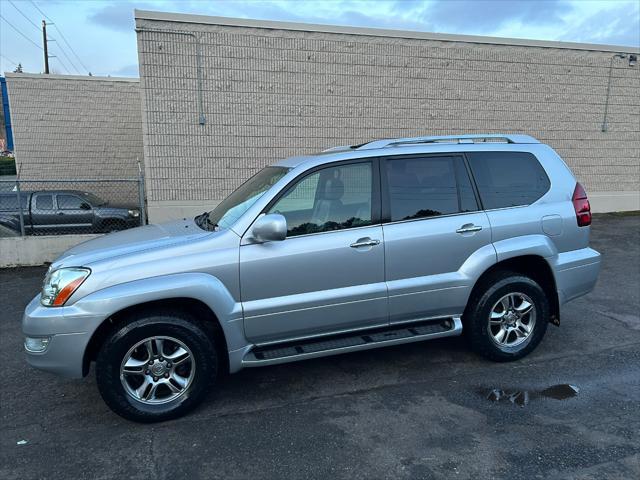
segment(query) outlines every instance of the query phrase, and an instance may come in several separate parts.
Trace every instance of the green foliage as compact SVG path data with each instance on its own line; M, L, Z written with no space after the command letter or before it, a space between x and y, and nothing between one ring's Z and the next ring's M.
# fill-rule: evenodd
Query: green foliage
M10 157L0 156L0 175L16 175L16 170L15 159Z

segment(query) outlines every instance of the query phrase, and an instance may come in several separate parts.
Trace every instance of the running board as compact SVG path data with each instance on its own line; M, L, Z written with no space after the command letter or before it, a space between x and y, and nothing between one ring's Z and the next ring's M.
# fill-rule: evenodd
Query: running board
M275 345L256 347L247 353L242 361L242 367L250 367L279 364L302 360L382 347L416 342L445 337L460 335L462 331L462 323L459 317L449 318L402 325L392 325L388 327L312 339L288 342Z

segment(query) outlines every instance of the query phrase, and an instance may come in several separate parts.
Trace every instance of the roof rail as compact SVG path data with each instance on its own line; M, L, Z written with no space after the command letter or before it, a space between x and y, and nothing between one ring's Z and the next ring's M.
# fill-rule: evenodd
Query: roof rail
M482 143L499 143L522 144L534 144L541 143L536 139L528 135L514 134L471 134L467 135L431 136L402 138L378 140L372 141L352 148L359 150L377 149L395 146L399 146L415 144L457 143L465 144Z
M336 146L325 149L320 152L323 153L334 153L344 151L348 151L354 149L354 146L348 145L344 145L342 146Z

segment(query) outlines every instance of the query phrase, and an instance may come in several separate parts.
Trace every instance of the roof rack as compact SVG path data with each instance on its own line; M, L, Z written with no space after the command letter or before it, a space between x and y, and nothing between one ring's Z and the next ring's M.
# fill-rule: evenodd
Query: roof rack
M541 143L531 136L518 134L472 134L469 135L431 136L377 140L351 147L352 149L361 150L377 149L395 146L402 146L414 144L427 144L450 143L464 144L487 143L531 144Z

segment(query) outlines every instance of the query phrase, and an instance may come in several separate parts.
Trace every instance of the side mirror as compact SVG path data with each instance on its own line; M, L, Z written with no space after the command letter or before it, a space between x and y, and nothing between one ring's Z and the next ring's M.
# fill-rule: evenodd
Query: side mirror
M91 210L91 206L87 203L82 202L80 206L80 209L85 210Z
M280 214L267 214L257 219L252 228L252 237L258 242L281 241L286 238L287 230L287 225L285 217Z

